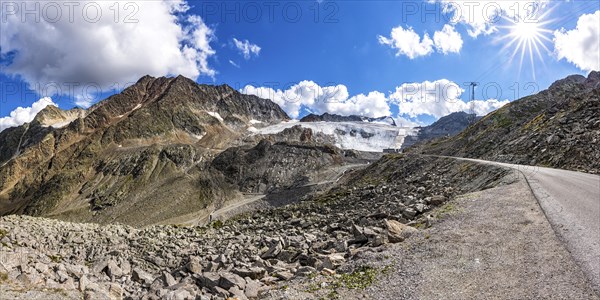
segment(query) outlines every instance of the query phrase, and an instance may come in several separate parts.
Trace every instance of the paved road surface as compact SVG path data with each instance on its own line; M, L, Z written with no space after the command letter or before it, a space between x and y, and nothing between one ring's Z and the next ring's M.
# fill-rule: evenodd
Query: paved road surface
M524 174L535 195L556 233L560 236L575 259L595 287L596 291L600 293L600 176L586 173L550 168L503 163L474 159L458 158L458 159L503 166L519 170Z

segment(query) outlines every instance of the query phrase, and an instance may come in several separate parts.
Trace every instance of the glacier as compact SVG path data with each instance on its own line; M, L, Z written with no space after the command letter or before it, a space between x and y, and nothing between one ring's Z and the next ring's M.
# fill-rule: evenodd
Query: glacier
M314 131L333 136L336 142L335 146L344 149L348 149L371 152L381 152L385 149L401 149L404 142L404 138L409 135L418 135L419 128L407 127L399 127L380 122L301 122L295 120L258 128L251 128L252 134L275 134L280 132L287 128L299 125L304 128L308 128Z

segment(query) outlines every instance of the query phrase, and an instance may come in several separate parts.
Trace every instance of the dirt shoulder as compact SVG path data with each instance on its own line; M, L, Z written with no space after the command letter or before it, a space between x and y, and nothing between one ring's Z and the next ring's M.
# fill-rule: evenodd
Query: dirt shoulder
M566 249L556 236L525 181L521 178L514 183L460 196L432 212L438 218L430 228L421 230L403 243L386 245L377 249L359 254L360 258L352 261L353 267L368 266L375 272L372 284L365 288L347 289L348 275L322 276L291 284L287 288L272 292L271 297L277 299L337 298L342 299L562 299L600 299ZM370 276L355 276L355 280L370 281Z

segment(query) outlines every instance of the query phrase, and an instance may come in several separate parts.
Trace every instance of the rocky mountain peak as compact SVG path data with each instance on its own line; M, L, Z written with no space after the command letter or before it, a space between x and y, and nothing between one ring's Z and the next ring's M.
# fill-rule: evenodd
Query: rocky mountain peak
M76 108L69 110L63 110L53 105L49 105L40 111L35 117L32 122L32 124L38 124L44 127L52 126L57 128L62 127L66 125L77 118L81 118L85 116L85 110Z
M586 77L578 74L574 75L566 76L568 77L556 81L550 85L549 90L560 88L562 88L568 85L585 83L584 82L586 81Z
M586 78L585 83L586 87L592 88L596 88L600 86L600 72L598 71L591 71L588 75L587 80Z

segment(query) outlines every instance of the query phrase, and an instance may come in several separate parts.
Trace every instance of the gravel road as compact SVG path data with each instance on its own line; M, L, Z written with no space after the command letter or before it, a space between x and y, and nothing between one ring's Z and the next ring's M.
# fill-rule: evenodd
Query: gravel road
M564 242L575 260L594 285L597 293L600 293L600 176L586 173L550 168L502 163L472 159L463 159L471 161L508 167L518 170L525 176L539 203L555 231Z

